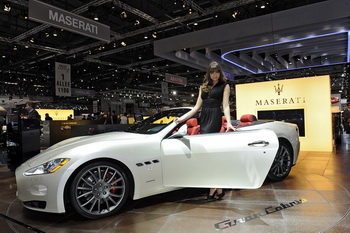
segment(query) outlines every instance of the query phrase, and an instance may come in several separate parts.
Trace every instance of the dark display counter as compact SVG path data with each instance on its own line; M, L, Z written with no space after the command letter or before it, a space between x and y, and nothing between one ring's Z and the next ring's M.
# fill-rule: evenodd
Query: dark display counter
M122 131L131 126L130 125L114 124L104 124L99 121L95 120L73 120L69 121L43 121L43 139L41 144L44 149L52 145L61 141L72 137L97 134L108 132L117 131Z
M40 142L41 128L39 120L31 119L22 119L15 122L11 122L11 123L7 125L7 164L10 169L13 170L18 166L30 158L41 152L40 151Z

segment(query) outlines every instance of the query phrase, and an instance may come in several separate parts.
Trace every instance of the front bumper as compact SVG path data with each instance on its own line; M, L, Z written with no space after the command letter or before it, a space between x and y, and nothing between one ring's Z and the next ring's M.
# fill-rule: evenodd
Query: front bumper
M54 213L65 213L64 198L64 185L65 183L62 179L61 169L56 172L52 174L37 175L29 176L25 176L24 173L27 170L31 168L25 163L16 169L15 176L16 174L17 192L17 196L23 203L26 208L38 211Z

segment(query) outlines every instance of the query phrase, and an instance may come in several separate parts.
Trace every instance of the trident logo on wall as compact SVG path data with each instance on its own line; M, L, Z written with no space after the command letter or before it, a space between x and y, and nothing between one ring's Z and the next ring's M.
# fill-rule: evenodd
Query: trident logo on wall
M276 86L274 86L276 94L277 92L279 96L280 94L283 90L283 86L282 84L280 88L280 84L278 84L276 88Z

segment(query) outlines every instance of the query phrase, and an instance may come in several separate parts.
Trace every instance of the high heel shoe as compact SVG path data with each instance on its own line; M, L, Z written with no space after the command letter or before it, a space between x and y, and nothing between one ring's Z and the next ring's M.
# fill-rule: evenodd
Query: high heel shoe
M225 196L225 192L223 189L222 192L223 193L217 194L217 200L223 200L221 199Z
M215 196L217 192L216 191L211 195L208 194L206 198L206 200L211 201L212 200L216 200Z

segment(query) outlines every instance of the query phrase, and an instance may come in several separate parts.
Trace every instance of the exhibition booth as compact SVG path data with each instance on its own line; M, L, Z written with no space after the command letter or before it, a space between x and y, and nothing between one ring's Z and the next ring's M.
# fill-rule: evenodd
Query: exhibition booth
M298 125L300 135L301 151L333 151L332 122L331 99L330 76L316 76L318 77L297 78L293 79L244 84L236 85L236 95L237 115L238 119L243 114L255 114L259 120L276 120L294 123Z

